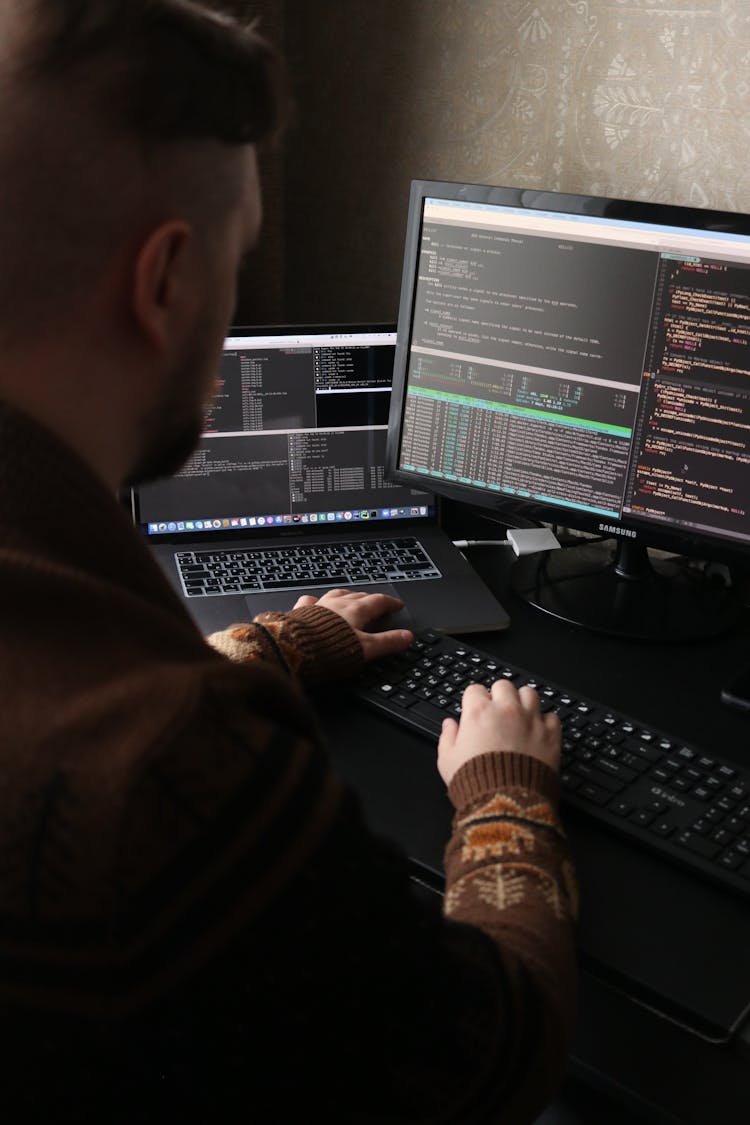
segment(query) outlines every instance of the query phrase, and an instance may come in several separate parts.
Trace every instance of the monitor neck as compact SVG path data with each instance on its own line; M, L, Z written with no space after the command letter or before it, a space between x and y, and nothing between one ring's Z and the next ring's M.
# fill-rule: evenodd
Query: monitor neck
M511 579L515 593L541 610L570 623L595 631L643 641L681 642L714 636L729 630L736 620L737 604L730 587L710 581L703 572L686 568L684 559L652 559L646 548L630 540L587 541L555 551L519 559L514 564Z

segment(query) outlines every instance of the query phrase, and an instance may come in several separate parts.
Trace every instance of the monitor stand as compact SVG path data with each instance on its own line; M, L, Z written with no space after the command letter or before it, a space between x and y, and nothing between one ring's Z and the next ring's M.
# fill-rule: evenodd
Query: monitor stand
M645 547L627 540L590 543L584 540L582 544L520 558L513 565L510 582L515 593L541 610L570 623L598 632L645 641L681 642L715 636L728 630L736 621L737 603L730 587L710 582L701 572L686 570L681 560L651 559Z

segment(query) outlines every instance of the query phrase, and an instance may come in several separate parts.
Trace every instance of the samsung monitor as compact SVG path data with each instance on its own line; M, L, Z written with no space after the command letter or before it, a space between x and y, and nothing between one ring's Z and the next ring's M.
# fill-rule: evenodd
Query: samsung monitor
M508 524L529 520L610 538L613 550L565 549L515 563L514 588L546 611L594 629L640 637L683 638L721 631L731 620L731 598L699 568L664 563L665 555L707 560L725 574L750 562L750 216L545 191L415 180L410 197L386 460L394 479L485 510Z

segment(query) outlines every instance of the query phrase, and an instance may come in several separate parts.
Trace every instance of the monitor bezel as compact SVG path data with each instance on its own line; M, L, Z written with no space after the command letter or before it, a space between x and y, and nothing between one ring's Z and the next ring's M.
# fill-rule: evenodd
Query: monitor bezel
M411 182L406 230L392 390L386 448L386 469L395 482L425 488L425 475L398 467L398 461L406 400L405 393L423 222L423 200L433 198L624 220L662 226L697 229L750 236L750 215L661 203L532 189L419 179ZM435 495L479 511L507 526L541 523L604 536L620 537L646 547L694 558L728 563L750 559L750 545L699 529L682 529L629 515L608 519L579 510L559 507L530 498L517 498L429 476L428 489Z

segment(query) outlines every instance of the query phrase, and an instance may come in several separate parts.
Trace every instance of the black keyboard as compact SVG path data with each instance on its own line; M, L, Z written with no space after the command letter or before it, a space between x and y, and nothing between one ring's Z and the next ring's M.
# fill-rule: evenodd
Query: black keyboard
M358 587L376 583L439 578L440 572L419 541L413 536L393 538L356 540L344 542L286 544L278 547L236 548L176 552L175 557L185 597L215 596L230 593L253 593L290 590L317 586Z
M637 721L495 657L434 631L421 633L407 652L368 667L354 689L361 699L401 723L434 740L446 715L459 717L464 687L475 681L488 686L504 677L519 687L527 683L537 688L543 711L555 711L560 718L563 732L561 780L562 802L595 818L598 822L723 887L750 897L750 771Z

